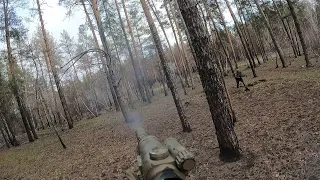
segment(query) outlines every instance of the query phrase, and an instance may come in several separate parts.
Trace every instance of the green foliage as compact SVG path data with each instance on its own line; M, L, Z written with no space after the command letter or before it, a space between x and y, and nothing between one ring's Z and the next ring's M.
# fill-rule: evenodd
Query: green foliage
M64 52L66 54L65 57L70 58L73 56L75 56L75 42L74 40L69 34L66 30L62 30L64 31L60 34L60 39L59 46L62 52Z
M20 17L17 13L18 10L19 12L19 7L27 7L25 3L27 1L21 0L22 1L14 0L12 1L10 0L8 5L7 3L6 6L8 9L8 19L10 35L12 38L16 38L18 37L20 38L25 37L27 31L26 30L22 22L22 17ZM4 5L2 1L0 3L0 42L4 42L5 40L4 13L3 7Z
M5 59L0 59L0 110L6 107L6 105L11 101L9 100L13 97L11 95L9 83L7 78L6 80L5 70L4 72L5 67L4 60Z

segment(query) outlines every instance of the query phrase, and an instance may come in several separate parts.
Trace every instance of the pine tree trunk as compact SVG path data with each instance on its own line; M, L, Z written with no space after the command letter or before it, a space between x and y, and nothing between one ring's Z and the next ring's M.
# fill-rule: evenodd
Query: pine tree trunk
M40 127L43 131L45 129L43 121L40 119L43 119L43 116L41 116L40 109L41 106L39 105L36 110L37 116L38 116L40 121L40 126L42 127ZM44 114L44 115L47 120L48 116L45 112ZM40 101L39 99L38 102Z
M81 3L84 9L84 11L86 15L89 25L89 27L92 33L95 43L96 48L99 49L100 49L100 45L99 45L98 41L93 25L90 17L85 5L84 0L81 0ZM109 86L110 90L113 100L116 110L116 111L120 111L120 107L118 101L116 97L115 91L114 89L109 75L108 72L105 72L105 73L107 77L107 82ZM100 56L100 60L103 64L104 59L100 52L99 54Z
M249 62L250 66L251 69L254 77L257 77L252 61L253 59L251 56L247 46L246 41L241 29L240 29L238 21L230 5L229 0L225 0L227 7L231 15L235 25L237 31L239 36L245 52L245 54Z
M181 47L180 47L176 32L174 26L173 21L172 23L172 18L168 8L167 5L170 2L165 2L164 6L168 17L171 28L175 39L176 46L178 47L179 55L179 61L182 65L182 71L180 70L181 77L183 74L185 79L186 79L186 78L185 74L186 76L185 69L186 69L184 61L185 61L183 57L183 53ZM187 86L188 82L184 82L187 83L183 85ZM178 68L180 68L179 63L178 64Z
M174 2L177 7L178 11L177 11L179 16L181 17L183 27L185 31L186 36L188 41L189 46L194 59L195 61L196 57L196 54L194 49L192 45L190 44L192 44L189 32L188 32L185 22L182 17L182 15L179 9L179 4L178 6L177 0L174 0ZM191 68L190 70L191 72L189 73L192 73Z
M105 61L102 61L102 65L104 70L108 75L110 77L111 83L113 87L116 98L118 101L118 103L123 115L126 122L130 124L131 120L129 116L129 112L127 108L124 103L124 101L120 92L119 85L120 82L117 82L116 79L114 72L111 58L111 54L107 43L106 37L104 33L104 29L102 25L101 19L97 5L97 0L92 0L92 8L97 24L100 37L101 41L102 42L105 55Z
M305 56L306 66L307 67L313 66L312 65L309 59L309 55L307 49L307 48L303 34L301 28L297 15L294 8L291 0L287 0L288 5L293 19L294 21L297 32L300 39L301 45Z
M169 3L170 11L172 16L170 17L174 20L173 21L176 28L176 31L173 32L176 32L179 40L177 41L177 45L180 49L181 48L180 54L181 58L180 59L183 65L183 73L185 81L186 86L190 87L190 85L188 79L188 75L186 62L188 61L186 52L185 51L185 47L184 49L181 33L180 26L179 26L177 21L175 9L173 7L171 2L167 2Z
M34 139L38 139L38 135L37 134L33 123L32 120L31 112L29 111L25 104L23 104L26 111L27 118L30 129L34 138Z
M292 37L294 45L295 45L296 51L299 57L300 55L301 57L300 45L299 47L298 39L296 33L297 35L296 31L293 30L291 25L290 20L289 21L286 17L285 21L288 27L290 33Z
M117 61L119 65L120 67L121 65L119 51L117 46L116 43L114 35L111 29L110 30L111 36L113 43L116 53L117 57ZM106 18L108 19L109 27L111 27L111 25L110 18ZM126 79L126 75L121 71L120 73L122 73L123 78ZM147 98L148 100L149 95L148 97L148 93L146 90ZM106 7L105 10L106 12ZM109 95L108 98L109 100ZM149 99L151 99L150 97ZM107 14L106 15L107 17Z
M139 67L142 65L139 63L139 59L138 46L135 39L131 25L131 24L126 7L125 2L125 0L122 0L122 4L124 11L128 28L131 39L134 52L138 66L138 72L140 69L141 73L141 80L143 84L143 88L144 88L146 94L147 102L151 103L151 96L149 88L146 82L142 67Z
M283 52L280 46L277 41L273 32L270 24L268 19L267 18L260 5L258 1L259 0L254 0L255 3L261 15L268 30L274 45L277 52L281 61L282 65L283 68L287 67L286 62L284 58Z
M40 86L38 91L40 96L40 100L45 111L47 113L49 119L48 120L47 118L48 123L50 118L50 120L52 123L55 117L55 111L54 113L53 109L58 112L57 105L54 94L52 81L50 76L50 72L49 74L49 80L51 87L52 92L54 101L54 108L49 109L49 107L43 95L43 93ZM38 58L40 69L42 79L44 79L44 73L42 65L40 61L40 58ZM45 55L46 54L43 54L45 59L47 59ZM49 73L49 68L47 65L48 71ZM46 61L47 63L47 60Z
M184 111L181 100L179 96L171 75L170 69L168 66L164 51L161 42L160 37L157 30L146 2L146 0L140 0L143 9L149 25L150 30L154 40L155 44L160 60L164 73L166 77L168 86L171 91L179 116L181 121L182 127L184 132L191 132L191 128Z
M6 144L7 148L10 148L10 145L9 140L3 130L3 125L0 120L0 131L4 141Z
M130 45L125 28L124 23L121 16L120 10L118 5L117 0L114 0L116 7L118 15L118 16L123 33L125 41L129 55L129 57L131 61L134 71L140 96L141 96L143 102L147 102L146 93L145 95L142 73L136 58L134 56L131 48ZM131 27L130 28L131 30Z
M241 29L244 40L244 42L245 42L248 49L249 54L250 58L249 60L253 63L253 67L256 68L257 66L257 65L254 58L255 53L254 48L254 47L250 38L250 34L246 26L246 22L245 22L243 17L242 14L242 13L238 4L239 3L235 3L236 9L237 7L237 12L241 23L242 31Z
M5 118L2 113L1 115L0 113L0 122L1 120L0 125L1 123L4 130L7 135L9 143L12 145L14 145L14 140L13 140L15 136L15 134L10 132L9 127L9 123L8 125Z
M44 115L47 122L47 124L50 128L50 123L48 122L53 122L52 116L55 116L53 115L51 116L46 102L44 98L42 92L40 95L39 101L41 102L39 102L43 110ZM40 106L38 109L38 113L39 117L41 117L40 114ZM43 128L45 127L42 124Z
M261 62L259 61L258 54L256 48L257 47L255 42L254 41L252 37L253 33L252 31L250 32L249 26L247 22L248 21L244 21L244 28L245 30L243 31L247 32L247 35L250 47L252 49L253 55L254 55L256 60L259 65L261 65ZM255 60L254 63L256 63Z
M229 53L225 45L224 44L220 35L217 27L215 23L212 15L210 9L208 9L208 5L209 6L206 0L203 0L204 6L207 13L207 14L212 22L214 29L215 30L219 41L221 45L225 55L226 55L227 61L227 63L229 64L233 77L235 74L235 72L231 62Z
M259 43L260 53L262 54L263 62L269 61L268 60L268 59L265 48L264 43L262 40L261 35L258 31L256 27L252 27L254 28L254 35L256 39L257 39Z
M233 114L230 102L228 100L228 95L224 86L223 74L217 65L217 61L214 60L214 53L211 47L213 46L213 42L210 38L208 31L207 31L197 8L197 2L194 0L178 0L181 12L186 23L197 57L197 65L199 73L206 95L212 117L215 127L220 150L220 156L223 160L227 160L231 161L239 159L240 155L240 149L237 137L235 133L233 124L236 118ZM209 60L215 63L211 68L208 64Z
M77 89L79 88L77 86L80 81L79 79L78 72L75 66L75 64L77 62L74 62L72 60L71 64L72 62L72 67L74 71L75 75L74 80L72 83L73 89L74 87L75 95L74 93L75 97L74 102L76 106L75 105L75 110L77 114L79 117L79 119L81 119L83 118L83 114L80 106L80 98L84 96L84 94L80 95L79 90L80 89L82 88ZM69 55L69 59L73 59L71 50L69 46L67 46L65 50L66 50L68 55Z
M160 59L158 60L159 70L159 76L160 74L159 81L160 79L159 83L162 85L163 91L165 96L168 96L168 91L166 85L166 80L165 80L166 78L163 72L163 68L161 64ZM157 53L157 57L159 57L158 51Z
M142 44L140 39L140 35L137 26L136 28L137 36L140 50L141 56L144 60L145 56L143 52L143 49ZM153 88L153 85L151 85L145 80L144 80L148 87L149 87L148 89L151 96L155 96Z
M282 14L277 5L275 1L276 0L272 0L273 4L274 7L277 12L277 13L280 18L285 31L287 35L292 48L293 52L295 56L296 59L298 55L298 54L295 47L294 42L290 33L289 32L287 25L285 23L284 19L282 18Z
M253 55L254 55L256 60L259 65L261 65L261 61L260 63L258 56L257 49L256 43L257 44L252 37L254 34L254 32L250 31L249 25L250 27L250 21L249 23L245 20L244 16L245 15L239 12L240 15L242 15L244 24L243 25L244 32L247 37L248 43L250 47L248 48L252 50ZM253 61L256 67L256 63L253 58Z
M97 103L98 99L97 94L95 88L92 84L91 82L90 84L91 88L93 91L93 92L95 99L94 103L95 105L96 110L98 109L98 105ZM92 112L84 102L84 100L82 100L83 103L87 109L93 116L98 117L98 113L97 111L94 113L92 113ZM85 75L89 76L89 77L92 82L93 77L92 79L92 71L90 66L89 65L88 70L90 72ZM92 109L94 109L93 106Z
M22 120L27 134L29 142L33 142L35 140L34 139L31 133L30 127L28 123L27 111L24 105L23 99L21 96L15 73L16 73L16 63L12 55L12 51L10 39L9 23L8 10L8 0L2 0L3 2L3 7L5 26L5 34L7 50L7 57L9 64L9 70L8 74L11 86L11 89L14 96L18 105Z
M8 149L9 147L10 149L10 145L8 140L6 136L5 135L4 131L1 125L1 121L0 124L0 130L3 138Z
M193 90L194 88L194 84L191 72L191 70L188 56L187 54L185 45L182 37L181 28L177 20L177 16L173 4L169 2L170 7L173 20L177 29L178 36L180 41L180 46L182 50L182 52L185 62L185 78L187 86L190 87L189 82L187 76L191 77L190 78L191 86ZM175 3L175 1L172 2ZM191 48L191 45L190 46Z
M10 148L10 144L12 141L12 140L9 133L7 128L6 127L4 123L4 119L3 121L1 117L0 118L0 130L4 140L6 144L7 148ZM7 133L7 137L6 135Z
M299 47L299 42L298 44L297 39L295 34L292 30L292 28L288 19L288 17L282 17L280 18L284 19L284 21L286 25L288 28L290 35L292 38L293 43L296 50L298 56L301 56L301 53ZM282 12L285 13L286 13L286 10L284 5L282 1L283 0L279 0L279 2L282 8Z
M9 137L10 142L12 146L19 146L20 144L18 140L16 138L15 132L14 130L11 122L5 114L1 113L0 116L3 118L0 118L1 119L3 120L4 127L8 137Z
M221 8L218 1L216 0L215 1L215 3L218 9L220 16L221 16L222 24L224 27L225 32L227 37L228 43L229 43L232 54L236 69L238 69L238 64L236 60L236 55L232 41L230 35L230 33L227 27L224 15L222 12Z
M75 92L75 96L76 110L78 114L80 117L80 119L83 118L83 114L80 106L80 101L81 95L83 98L84 94L80 95L79 96L79 92L78 88L81 89L79 88L81 87L77 87L78 82L80 82L77 71L74 65L74 63L72 63L73 69L74 69L75 77L74 81L76 81L72 83L73 88L74 86ZM72 58L72 56L70 52L69 53L69 57Z
M185 95L187 95L187 93L184 83L182 79L181 70L180 72L180 67L174 54L170 43L166 32L162 22L161 21L159 17L156 12L157 12L157 10L152 0L148 0L149 5L154 15L159 23L159 25L163 33L169 48L169 50L174 61L175 66L176 65L178 73L178 77L183 89Z
M51 70L48 57L46 55L45 51L43 51L44 58L46 62L47 69L49 81L50 86L52 94L52 100L54 105L54 109L52 109L53 113L53 117L51 122L56 122L58 121L61 125L62 123L62 119L58 117L60 117L60 108L59 108L56 96L56 92L55 91L53 82L52 78L52 74L50 72L50 68ZM43 77L45 76L42 73Z
M69 112L66 100L64 94L64 92L61 86L61 82L56 68L54 64L53 57L53 55L49 46L47 37L46 33L42 16L41 8L39 0L37 0L37 5L39 17L41 25L42 34L45 45L46 52L47 58L48 56L50 66L53 76L58 92L61 103L61 104L63 108L68 125L69 129L72 129L73 127L73 121L69 113Z
M26 112L28 123L32 134L34 138L34 139L38 139L38 137L34 126L34 122L35 122L32 116L32 114L29 107L28 107L26 103L27 101L25 96L25 92L27 87L27 83L24 83L24 85L20 91L21 91L20 94L21 100L23 104L24 108ZM21 69L24 75L23 76L23 81L26 81L26 75L25 77L26 72L22 62L22 58L20 54L21 53L18 53L18 57L20 60ZM21 42L19 41L18 40L17 45L18 49L22 48L21 47Z
M41 100L39 98L39 94L38 89L40 89L38 85L38 69L36 64L35 63L37 78L36 76L35 92L35 98L36 106L34 108L34 114L35 118L37 118L38 123L37 123L38 125L36 126L37 130L39 130L39 126L41 126L42 122L42 118L46 118L46 114L45 117L41 116L40 114ZM42 125L41 129L43 127Z
M263 61L264 62L268 61L268 58L265 50L264 43L265 42L263 42L261 37L262 33L259 33L259 31L256 25L255 27L251 22L250 25L252 27L253 31L253 36L256 41L257 41L258 45L258 50L261 55L262 55ZM251 9L250 10L250 14L252 17L253 13L253 9L251 5L250 4ZM249 12L246 8L246 13L249 14Z
M301 56L301 52L300 47L301 41L299 45L298 39L298 35L296 34L298 34L296 30L296 27L295 30L293 33L296 45L298 53L298 56ZM290 24L290 20L288 20L288 23L291 28Z
M36 115L36 113L35 115L36 110L34 107L33 111L29 109L29 111L32 117L33 121L35 125L35 129L38 130L39 128L39 121L40 121Z

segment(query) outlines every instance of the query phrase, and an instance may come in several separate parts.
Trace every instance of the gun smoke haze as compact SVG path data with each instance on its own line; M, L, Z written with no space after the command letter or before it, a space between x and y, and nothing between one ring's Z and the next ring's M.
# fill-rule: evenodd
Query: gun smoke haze
M143 125L140 123L142 122L142 118L141 113L140 113L136 111L132 111L134 112L129 112L129 124L128 122L129 127L135 130L136 130Z

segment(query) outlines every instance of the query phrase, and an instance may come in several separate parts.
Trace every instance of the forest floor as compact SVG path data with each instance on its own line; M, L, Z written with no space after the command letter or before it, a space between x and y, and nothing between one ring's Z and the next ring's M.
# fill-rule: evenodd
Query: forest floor
M155 97L152 104L144 106L136 110L142 112L143 120L143 125L149 133L158 136L161 141L170 136L176 138L191 151L196 155L197 166L190 174L189 179L305 179L315 180L320 178L320 63L313 60L315 67L305 69L303 60L293 60L291 65L284 69L280 68L276 69L273 61L268 62L257 68L258 78L253 78L248 68L244 72L247 76L245 80L250 86L251 91L245 92L243 87L236 89L234 80L228 76L226 80L238 121L235 128L242 151L243 156L239 161L232 163L226 163L219 160L219 150L214 128L207 104L202 89L188 90L188 96L182 96L191 125L193 129L192 133L182 133L180 123L171 95L166 97L161 94ZM124 171L129 168L133 170L137 170L136 153L137 144L134 131L125 124L120 113L115 112L102 115L98 118L76 122L74 129L61 132L63 138L67 146L67 150L63 149L52 131L39 132L40 136L38 140L33 143L26 143L18 147L7 149L0 149L0 179L123 179ZM195 82L199 85L199 79Z

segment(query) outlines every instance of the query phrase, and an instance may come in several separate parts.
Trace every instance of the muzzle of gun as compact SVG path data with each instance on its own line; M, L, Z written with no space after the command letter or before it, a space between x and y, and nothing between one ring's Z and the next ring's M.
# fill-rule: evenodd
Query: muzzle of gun
M194 155L190 152L175 139L171 138L166 139L162 145L159 141L155 136L149 135L146 132L143 128L139 128L136 130L136 134L138 141L138 162L141 175L140 175L138 179L149 180L184 180L187 176L190 171L194 168L196 164L195 160Z

